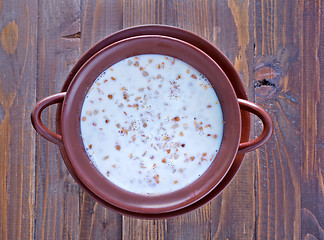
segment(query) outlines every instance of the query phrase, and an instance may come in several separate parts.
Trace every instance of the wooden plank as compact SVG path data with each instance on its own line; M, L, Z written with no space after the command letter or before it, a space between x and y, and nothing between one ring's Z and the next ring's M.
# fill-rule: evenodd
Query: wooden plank
M165 1L153 0L155 1L144 0L146 1L137 2L129 0L124 1L123 16L123 27L125 28L138 25L147 24L161 24L165 22L163 13L165 15L164 9ZM123 233L122 238L126 240L131 239L165 239L166 224L166 220L142 220L125 216L123 216L123 220L122 224L123 228Z
M36 204L35 239L78 239L79 207L79 188L72 178L67 170L61 157L57 146L38 136L36 148ZM40 1L38 14L39 18L38 31L38 64L37 95L38 99L48 96L55 93L59 92L67 75L79 56L80 46L80 39L76 33L80 32L80 2L77 0L72 1ZM53 130L55 129L55 107L51 107L43 112L43 120L46 126Z
M301 21L299 38L300 48L300 71L301 83L300 104L301 138L300 144L301 152L301 235L302 239L324 239L324 193L323 176L324 166L322 161L324 154L324 112L323 97L320 96L324 89L323 79L324 73L324 59L323 50L324 38L323 23L324 17L322 13L324 9L324 3L321 1L303 1L300 6L299 16Z
M80 204L81 210L79 230L79 239L121 239L122 232L121 219L120 215L111 211L111 210L104 207L97 202L92 199L87 193L81 192L80 197L81 195Z
M207 204L202 207L198 208L197 210L193 211L181 216L173 218L167 220L167 235L166 239L180 239L184 240L189 239L211 239L211 221L210 204Z
M274 122L274 134L269 143L257 151L256 180L256 239L300 239L301 218L300 213L300 156L301 152L299 148L300 144L300 107L301 102L300 96L300 85L298 84L300 63L298 62L299 46L298 40L299 36L297 12L299 5L298 1L258 0L255 3L255 76L255 86L256 102L267 110L271 115ZM259 122L256 126L258 134L262 130Z
M165 1L157 0L152 0L137 1L125 0L123 7L123 27L125 28L138 25L147 24L161 24L165 23ZM166 227L166 220L142 220L125 216L123 216L122 227L123 225L123 233L122 238L126 240L131 239L166 239L165 235Z
M123 5L122 1L118 1L112 0L110 1L94 0L82 1L81 10L81 53L85 52L97 42L112 33L121 29L122 27L122 13ZM122 224L121 215L118 214L102 206L92 199L88 194L81 190L80 195L80 211L79 235L80 239L120 239L122 235Z
M205 38L210 39L210 35L213 32L209 25L211 22L209 8L210 10L210 3L206 1L183 1L173 0L167 2L165 11L166 17L166 24L180 27L193 32ZM210 239L211 228L210 219L210 204L206 204L206 205L192 212L178 217L167 220L167 239Z
M218 47L222 30L226 31L229 29L219 27L226 22L221 19L222 14L227 14L232 15L228 7L224 2L216 1L168 1L166 9L166 24L177 26L189 30L210 41ZM225 239L225 234L216 231L218 229L222 229L224 224L218 225L227 216L219 215L220 211L225 211L230 209L230 205L224 209L217 206L225 206L220 196L212 202L192 212L182 216L168 220L167 221L167 239L205 239L216 238ZM224 42L220 50L229 52L234 55L233 50ZM232 194L229 192L229 200ZM230 239L232 235L227 235Z
M201 29L206 36L209 37L209 26L206 30L205 26L209 23L206 19L208 16L208 11L206 7L206 2L194 2L190 1L189 4L182 1L168 1L167 3L164 1L144 1L140 4L127 1L124 5L124 27L142 24L165 24L178 26L201 33ZM166 221L154 221L150 220L146 221L123 217L123 239L136 239L150 237L149 239L205 239L210 237L210 225L208 224L209 208L209 204L207 206L187 215L175 218ZM196 16L192 16L192 9L197 9Z
M123 17L123 28L139 25L148 24L165 24L166 20L165 19L166 14L165 10L166 0L146 0L138 1L128 0L124 0Z
M36 55L37 11L37 1L33 0L28 0L23 5L18 1L0 1L0 35L1 39L0 56L0 166L0 239L33 239L34 221L35 214L34 209L35 198L34 194L35 174L35 155L34 148L35 134L30 125L30 113L36 98L35 88L36 84Z
M213 23L213 27L215 32L213 42L229 59L233 64L239 73L247 91L250 101L253 101L253 62L254 58L253 39L253 1L246 1L231 0L229 1L216 1L212 6L214 13L209 15L214 16ZM252 239L255 231L255 200L254 183L255 171L255 151L245 155L241 168L233 180L220 196L212 202L211 215L212 224L211 229L213 239ZM255 137L251 128L251 138Z
M215 35L214 31L213 22L213 10L211 4L211 2L202 0L192 1L171 0L173 1L167 1L167 4L165 4L165 24L175 26L186 29L199 35L211 41L213 36Z
M170 239L165 237L166 221L167 220L144 220L133 218L127 217L123 217L123 232L122 239L132 240L132 239L136 240L138 239L157 240Z
M100 40L113 33L123 28L123 0L111 0L107 1L99 0L88 0L86 1L82 1L81 10L81 53L83 53Z

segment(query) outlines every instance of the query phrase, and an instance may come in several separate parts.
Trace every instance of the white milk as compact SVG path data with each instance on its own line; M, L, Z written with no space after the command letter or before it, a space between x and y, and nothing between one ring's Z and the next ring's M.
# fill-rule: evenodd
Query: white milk
M214 91L207 79L191 66L177 59L161 55L152 54L133 57L120 61L102 73L93 84L87 95L83 105L81 116L81 132L87 154L97 168L109 181L126 190L140 194L161 194L171 192L182 188L193 182L206 171L215 157L221 144L223 133L223 119L221 107Z

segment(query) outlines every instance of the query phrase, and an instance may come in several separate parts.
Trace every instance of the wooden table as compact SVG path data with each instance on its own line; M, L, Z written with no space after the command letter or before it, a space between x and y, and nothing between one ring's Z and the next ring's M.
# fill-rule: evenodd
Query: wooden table
M324 194L323 179L324 133L323 83L324 71L324 2L320 0L218 0L213 1L157 0L76 0L70 1L0 0L0 29L1 33L0 70L0 239L204 239L324 239ZM194 211L182 216L165 220L141 220L123 216L101 206L80 189L68 172L61 157L57 146L47 141L35 133L30 122L30 113L36 101L51 94L59 92L69 71L82 54L99 40L118 30L132 26L151 23L165 24L184 28L198 34L216 45L233 63L243 79L250 99L265 108L272 115L275 130L270 142L263 147L246 155L240 171L224 192L208 204ZM47 126L55 126L55 107L44 112L43 119ZM253 118L251 139L259 134L262 126L257 118Z

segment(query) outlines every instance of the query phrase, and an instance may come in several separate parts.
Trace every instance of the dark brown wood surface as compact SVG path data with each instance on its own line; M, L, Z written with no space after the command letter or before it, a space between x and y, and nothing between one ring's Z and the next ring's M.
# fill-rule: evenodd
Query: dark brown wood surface
M324 239L324 185L323 181L324 131L324 2L320 0L204 0L76 0L66 1L0 0L0 210L0 239L219 239ZM99 40L118 30L141 24L166 24L187 29L203 37L218 47L229 59L240 73L250 99L265 108L272 116L274 123L274 133L270 141L258 150L247 154L237 175L227 188L215 199L197 210L181 216L165 220L141 220L120 215L100 205L79 187L70 175L60 155L58 147L42 138L33 130L30 120L30 113L34 104L41 98L59 92L67 75L80 56ZM54 131L55 121L55 106L43 112L43 122ZM260 134L262 125L258 119L253 117L251 139Z

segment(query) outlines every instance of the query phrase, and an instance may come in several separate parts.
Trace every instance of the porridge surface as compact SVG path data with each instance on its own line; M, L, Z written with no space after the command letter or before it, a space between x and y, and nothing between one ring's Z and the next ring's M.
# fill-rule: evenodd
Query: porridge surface
M89 157L97 168L109 181L126 190L141 194L161 194L174 191L189 185L207 170L216 155L221 143L223 132L223 119L221 107L214 91L207 79L191 66L177 59L168 56L148 54L136 56L120 61L102 73L93 84L86 97L83 106L81 116L81 133L85 148Z

